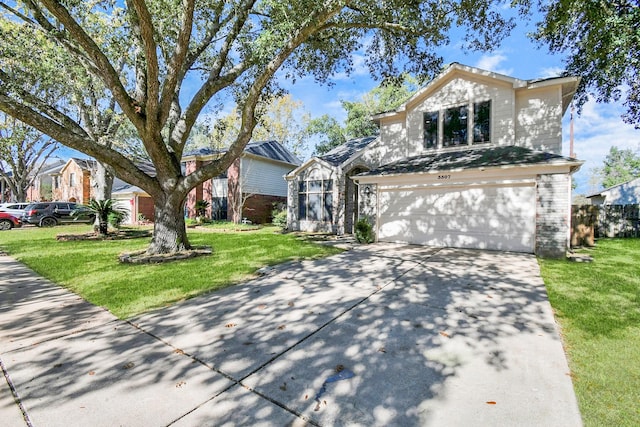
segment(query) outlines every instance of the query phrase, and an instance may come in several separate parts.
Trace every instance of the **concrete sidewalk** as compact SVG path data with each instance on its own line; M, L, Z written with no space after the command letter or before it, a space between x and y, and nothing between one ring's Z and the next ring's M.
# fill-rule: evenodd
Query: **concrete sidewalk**
M0 379L0 418L3 426L114 426L356 425L449 426L467 425L580 426L581 422L564 353L535 259L532 255L382 244L362 247L329 258L279 266L263 277L134 318L125 322L50 283L7 256L0 256L0 359L7 381Z

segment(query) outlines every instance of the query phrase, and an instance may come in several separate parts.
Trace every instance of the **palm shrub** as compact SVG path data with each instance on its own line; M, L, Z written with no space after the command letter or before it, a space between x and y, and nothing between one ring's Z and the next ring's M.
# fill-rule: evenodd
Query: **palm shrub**
M206 216L206 211L210 204L208 201L204 200L197 200L195 204L196 219L198 222L202 222Z
M98 200L92 199L87 207L85 208L95 213L98 224L98 232L102 235L106 235L108 232L109 216L112 214L122 215L122 216L126 215L126 211L117 207L112 199Z
M362 218L357 221L355 228L355 237L358 242L367 244L373 242L374 239L373 228L370 222L366 218Z

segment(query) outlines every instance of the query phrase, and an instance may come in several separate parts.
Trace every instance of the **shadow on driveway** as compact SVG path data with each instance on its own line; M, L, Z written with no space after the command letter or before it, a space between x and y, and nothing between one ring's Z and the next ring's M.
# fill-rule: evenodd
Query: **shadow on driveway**
M581 423L564 353L535 257L526 254L381 244L360 247L333 257L277 266L267 276L122 322L87 304L74 308L81 316L58 320L74 333L65 335L55 321L39 319L52 326L39 328L38 316L57 318L55 313L38 308L28 324L28 341L20 340L19 321L0 311L3 335L13 337L10 346L0 348L1 358L26 413L40 425L178 425L183 426L224 425L462 425L577 426ZM5 286L0 291L14 293L13 302L39 308L30 293L19 296ZM35 346L39 334L48 338Z

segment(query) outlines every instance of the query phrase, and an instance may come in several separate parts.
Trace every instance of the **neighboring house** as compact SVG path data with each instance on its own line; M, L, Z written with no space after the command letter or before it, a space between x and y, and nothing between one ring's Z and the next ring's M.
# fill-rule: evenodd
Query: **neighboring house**
M352 233L358 218L367 218L373 226L377 240L426 245L533 252L542 256L564 256L569 243L571 176L582 165L581 161L561 156L562 144L562 118L574 95L579 78L567 77L538 80L522 80L483 70L454 63L397 109L373 117L380 127L379 137L353 140L323 156L312 158L286 176L288 184L288 226L292 230Z
M640 204L640 177L608 188L596 193L586 196L590 200L592 205L636 205Z
M34 179L31 185L27 190L26 198L30 201L43 201L54 200L53 194L56 183L53 178L53 176L58 174L65 165L66 163L63 159L59 159L51 163L44 165Z
M208 202L207 216L214 219L226 219L237 222L245 218L255 223L271 222L271 213L275 204L286 203L287 187L282 177L298 166L301 162L277 141L261 141L248 143L244 152L222 175L207 181L199 185L189 193L186 205L186 215L193 218L196 214L195 205L198 200L204 200ZM185 173L190 173L225 153L225 150L217 150L206 148L185 154L182 160L185 164Z
M143 190L138 187L124 182L118 179L114 183L111 199L117 202L118 207L126 211L127 216L122 224L134 224L145 221L154 221L155 215L153 199Z
M53 181L53 200L67 201L82 204L87 204L94 196L92 181L93 174L96 169L96 161L91 159L70 158L59 172L51 174Z
M134 224L147 221L153 222L155 218L155 213L154 202L150 195L140 188L131 184L127 183L116 177L115 176L112 188L111 199L117 202L117 206L126 211L127 217L122 224ZM147 163L143 162L136 165L149 176L156 176L155 168L151 162Z

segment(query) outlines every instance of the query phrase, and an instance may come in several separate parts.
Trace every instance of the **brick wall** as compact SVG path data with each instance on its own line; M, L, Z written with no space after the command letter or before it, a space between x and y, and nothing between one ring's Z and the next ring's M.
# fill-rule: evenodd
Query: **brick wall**
M154 221L155 217L154 210L154 205L152 197L138 196L138 212L143 215L147 219L145 220ZM135 218L133 220L137 222L138 218Z
M535 252L539 257L562 258L566 256L569 240L570 214L570 174L551 174L549 175L538 175L537 180L536 213L536 233Z
M278 196L258 195L252 195L246 200L242 214L243 218L249 219L252 223L259 224L271 223L272 219L272 213L275 203L280 203L285 204L287 201L285 197Z

